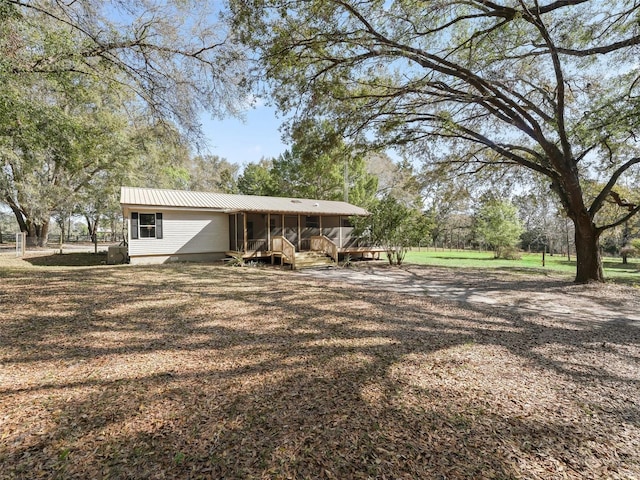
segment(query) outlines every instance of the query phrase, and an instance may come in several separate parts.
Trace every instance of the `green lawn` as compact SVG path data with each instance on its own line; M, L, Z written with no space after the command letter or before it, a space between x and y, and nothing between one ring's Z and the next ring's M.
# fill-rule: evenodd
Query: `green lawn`
M495 259L492 252L464 250L424 250L414 249L406 254L405 263L467 268L514 269L512 270L525 269L529 271L536 270L542 272L554 272L575 276L576 266L575 255L569 262L564 255L545 256L545 267L542 266L542 254L536 253L524 253L521 260L509 260ZM605 277L618 283L633 285L640 285L640 263L633 260L624 266L620 257L604 257L603 262Z

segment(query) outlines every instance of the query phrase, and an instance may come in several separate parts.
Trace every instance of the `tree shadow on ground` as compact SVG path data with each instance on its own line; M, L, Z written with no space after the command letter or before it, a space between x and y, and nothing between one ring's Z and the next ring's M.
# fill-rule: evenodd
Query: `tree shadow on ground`
M69 253L34 256L24 258L25 261L35 266L45 266L49 267L60 266L94 266L105 265L107 262L107 253L105 252L92 253L82 252L77 252L73 253Z
M633 272L637 272L640 268L640 264L633 262L629 262L625 264L621 262L603 261L603 267L607 269L618 270L628 271Z
M640 264L635 262L629 262L626 264L622 263L622 261L611 261L603 260L602 263L603 268L607 269L616 270L626 270L636 272L640 269ZM577 265L575 260L570 261L565 260L557 262L557 263L562 265L574 267Z
M634 401L640 389L637 371L640 340L637 326L617 318L599 322L549 323L527 312L507 313L485 305L456 304L332 282L319 282L297 275L269 270L180 265L136 268L98 268L75 271L53 270L10 277L0 290L7 309L1 311L0 353L6 378L0 385L6 432L0 442L0 478L41 474L63 478L470 478L629 477L638 473L638 451L629 447L638 439L640 413Z

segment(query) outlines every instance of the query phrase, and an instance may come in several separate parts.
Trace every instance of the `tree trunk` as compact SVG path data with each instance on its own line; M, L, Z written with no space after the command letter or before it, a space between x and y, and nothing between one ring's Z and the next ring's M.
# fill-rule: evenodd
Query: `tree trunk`
M567 255L567 259L570 263L571 260L570 247L570 240L569 229L567 219L565 219L565 229L566 237Z
M393 265L394 263L394 253L392 250L388 249L387 248L386 253L389 265Z
M566 161L560 158L556 158L554 163L565 169L562 173L563 180L561 185L553 183L551 187L558 194L568 216L573 221L575 229L574 235L576 254L576 283L604 282L604 278L601 257L599 242L601 231L597 228L589 211L584 202L583 194L577 169L573 160Z
M601 258L599 246L599 237L600 233L586 212L574 218L575 232L575 241L577 261L577 269L575 281L577 283L604 282L604 278Z
M63 252L63 246L65 231L65 221L63 217L59 223L60 229L59 249L61 250L59 252L62 256Z
M30 247L34 247L38 246L38 230L35 224L31 221L27 219L26 225L27 223L26 234L27 232L26 241L26 246Z
M91 240L94 245L94 253L98 254L97 253L97 235L98 217L94 218L90 218L89 216L85 214L85 218L87 222L88 230Z
M32 220L27 219L26 221L27 243L26 241L27 246L36 247L45 247L48 241L49 222L45 222L39 223Z
M50 222L47 221L40 224L38 240L38 246L41 247L46 247L48 240L49 226Z
M117 239L117 234L116 236L117 228L117 224L116 219L112 217L110 221L110 231L111 229L110 240L114 243ZM269 228L269 226L266 227Z
M28 227L26 221L25 223L25 218L21 210L11 199L11 197L6 196L5 200L13 212L21 232L28 232Z

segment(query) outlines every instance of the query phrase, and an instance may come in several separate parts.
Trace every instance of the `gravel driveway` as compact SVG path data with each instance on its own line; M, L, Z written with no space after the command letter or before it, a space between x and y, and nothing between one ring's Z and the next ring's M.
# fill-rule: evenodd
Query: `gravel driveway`
M408 265L399 267L377 264L368 264L350 268L333 268L300 271L301 275L332 282L338 281L369 288L440 299L449 301L483 305L543 315L574 322L593 322L617 320L631 322L640 327L640 289L612 284L577 285L564 276L518 273L500 271L476 270Z

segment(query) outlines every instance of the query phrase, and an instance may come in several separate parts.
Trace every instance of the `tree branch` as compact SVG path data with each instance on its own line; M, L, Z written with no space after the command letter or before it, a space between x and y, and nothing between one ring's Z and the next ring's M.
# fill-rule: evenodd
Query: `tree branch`
M624 216L617 221L606 225L597 227L597 231L600 233L604 231L618 226L623 224L629 220L639 212L640 212L640 204L628 212L629 213Z
M596 54L604 54L609 53L632 46L640 45L640 35L634 35L636 36L607 45L585 49L583 50L556 47L556 52L566 55L581 57L590 56ZM545 45L533 45L537 47L544 47ZM546 53L544 51L540 53Z
M610 194L617 181L622 174L634 165L639 164L640 162L640 157L635 157L623 164L617 169L613 173L609 181L594 200L588 211L592 219L595 215L602 207L605 200Z
M565 159L568 159L572 157L570 145L567 134L565 120L565 83L563 70L556 47L546 26L542 20L539 10L535 10L531 13L535 15L528 20L534 25L545 41L546 45L549 49L553 65L556 82L556 118L558 125L557 129ZM526 9L523 0L520 0L522 5Z

